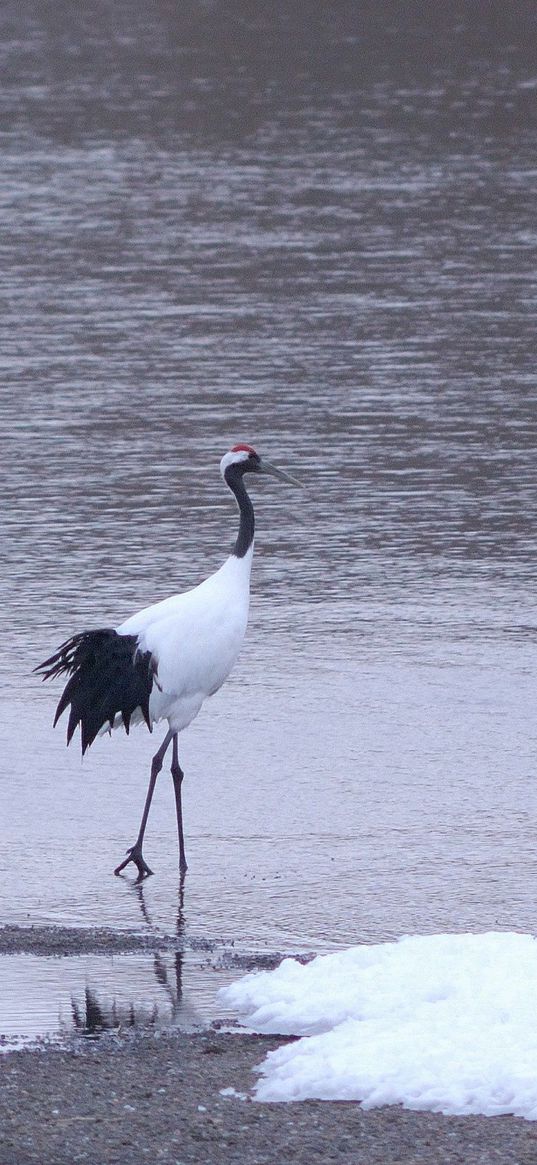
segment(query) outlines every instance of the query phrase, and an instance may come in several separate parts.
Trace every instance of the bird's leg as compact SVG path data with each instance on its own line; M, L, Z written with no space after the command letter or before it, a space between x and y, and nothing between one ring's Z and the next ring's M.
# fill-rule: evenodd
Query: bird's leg
M172 731L168 731L160 748L152 759L150 779L138 836L134 845L127 850L127 857L114 871L114 875L119 875L124 868L132 861L138 869L138 876L140 880L153 873L143 858L142 848L144 835L157 777L162 767L165 754L173 737Z
M182 875L188 869L185 854L182 812L181 788L184 775L179 763L178 754L178 737L175 732L173 739L171 772L174 788L176 807L179 849L179 868Z

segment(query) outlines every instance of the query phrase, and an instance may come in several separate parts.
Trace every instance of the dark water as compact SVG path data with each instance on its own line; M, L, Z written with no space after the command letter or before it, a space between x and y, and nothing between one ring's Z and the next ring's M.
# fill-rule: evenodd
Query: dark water
M0 327L3 530L3 609L0 921L145 927L139 896L110 873L137 829L154 741L143 733L101 741L83 763L50 725L58 691L35 682L30 669L73 630L119 622L140 606L195 583L219 565L234 536L236 517L218 476L218 460L230 444L245 439L306 482L304 493L265 481L255 488L258 533L249 636L236 672L183 738L189 871L184 906L186 942L208 940L263 950L312 950L441 929L535 928L536 599L537 15L534 5L343 3L86 3L83 7L24 2L4 5L0 19ZM164 774L149 825L146 856L157 873L142 889L151 924L171 933L177 913L176 845L171 790ZM12 991L25 1000L26 972Z

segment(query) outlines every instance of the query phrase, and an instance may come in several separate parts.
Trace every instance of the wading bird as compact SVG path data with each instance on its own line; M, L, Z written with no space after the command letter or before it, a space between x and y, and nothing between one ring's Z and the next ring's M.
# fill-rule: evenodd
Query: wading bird
M186 871L181 798L182 773L178 756L178 735L196 717L205 699L217 692L229 674L239 654L247 625L250 579L254 539L254 509L244 483L245 474L267 474L298 485L291 476L262 460L251 446L239 443L223 456L220 466L222 477L236 499L240 513L239 532L232 552L218 571L191 590L172 596L138 612L117 627L82 632L65 641L57 652L35 669L45 680L62 675L70 676L59 702L53 725L70 704L67 745L80 724L82 755L98 735L123 725L128 734L130 726L144 721L151 732L156 722L167 719L168 730L152 761L150 780L137 840L113 873L118 874L132 861L137 868L139 880L152 873L143 856L142 848L146 825L156 781L168 749L172 745L171 771L176 803L180 871Z

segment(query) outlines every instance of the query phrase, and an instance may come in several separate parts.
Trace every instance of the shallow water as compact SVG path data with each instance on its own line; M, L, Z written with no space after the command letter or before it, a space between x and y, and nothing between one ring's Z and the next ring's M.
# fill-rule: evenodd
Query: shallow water
M84 1039L97 1039L109 1032L120 1036L133 1029L159 1030L176 1026L185 1032L202 1031L213 1023L234 1025L235 1017L216 997L216 990L237 978L237 970L224 970L200 955L156 952L152 954L94 955L74 956L60 959L24 954L0 956L3 997L0 1018L0 1052L7 1052L41 1040L53 1043L69 1041L75 1036ZM194 983L194 991L183 985L185 978Z
M111 872L136 833L157 733L101 740L83 762L51 723L59 688L37 682L31 669L73 630L118 623L134 609L198 581L219 565L234 536L236 516L218 476L218 460L230 443L245 439L305 481L304 492L269 482L255 483L257 538L251 622L245 649L233 676L185 735L181 746L189 865L184 901L185 943L206 939L258 950L310 951L440 929L534 928L536 560L535 385L537 66L532 5L492 22L474 3L451 15L433 3L425 25L395 5L328 4L299 18L283 2L251 11L243 5L87 4L83 21L31 3L4 10L0 202L3 223L0 332L4 572L0 592L7 628L2 655L0 921L176 930L178 888L171 783L163 773L148 826L146 857L156 872L139 893Z

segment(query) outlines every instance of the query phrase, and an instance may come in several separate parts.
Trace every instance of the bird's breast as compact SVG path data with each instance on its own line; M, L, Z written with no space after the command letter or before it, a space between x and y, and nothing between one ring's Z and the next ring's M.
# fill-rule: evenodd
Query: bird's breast
M117 629L120 634L135 634L140 651L150 651L156 667L150 701L150 713L153 720L169 718L171 726L178 731L193 719L204 700L218 690L229 674L239 654L247 626L249 602L249 581L252 555L251 550L242 560L231 555L219 570L194 589L144 609Z
M222 684L231 670L240 651L246 630L248 610L244 603L230 602L198 613L197 619L176 618L168 619L148 629L141 639L145 648L151 650L157 664L156 683L163 693L185 698L199 694L204 698L214 693Z

